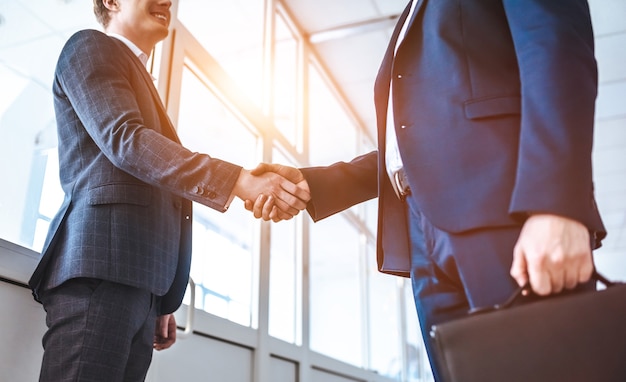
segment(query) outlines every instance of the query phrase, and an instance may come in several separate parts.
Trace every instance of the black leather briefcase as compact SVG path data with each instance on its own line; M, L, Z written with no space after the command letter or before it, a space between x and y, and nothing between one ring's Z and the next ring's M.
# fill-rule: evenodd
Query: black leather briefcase
M506 303L483 311L471 314L464 318L433 326L431 332L442 373L445 382L621 382L626 382L626 284L610 282L597 273L593 276L607 286L601 290L544 298L524 304L512 306L513 302L524 298L521 290Z

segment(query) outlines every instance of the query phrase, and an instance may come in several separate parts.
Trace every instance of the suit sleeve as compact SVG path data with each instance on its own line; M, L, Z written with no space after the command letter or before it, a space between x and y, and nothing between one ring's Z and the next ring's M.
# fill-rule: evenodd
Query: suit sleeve
M317 221L342 211L352 206L378 196L377 157L377 152L373 151L356 158L349 162L340 162L324 167L314 167L302 168L301 170L309 186L311 194L311 200L306 208L313 220Z
M588 6L586 0L504 0L503 2L516 52L520 73L522 101L521 125L516 182L510 205L510 212L515 215L537 212L551 213L578 220L593 230L601 227L593 196L591 153L592 149L595 101L597 90L597 69L594 54L594 42Z
M82 31L72 37L61 54L56 73L57 87L70 102L73 110L97 146L114 166L145 182L186 198L202 203L220 211L225 211L232 190L241 170L239 166L199 153L195 153L185 148L178 142L165 136L162 132L170 126L146 126L144 118L145 113L157 113L157 108L163 106L154 104L148 105L138 103L137 85L131 81L133 68L132 64L115 43L106 35L93 31Z

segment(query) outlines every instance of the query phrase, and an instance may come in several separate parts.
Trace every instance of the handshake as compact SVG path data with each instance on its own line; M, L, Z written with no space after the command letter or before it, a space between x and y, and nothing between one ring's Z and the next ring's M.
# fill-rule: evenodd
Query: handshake
M306 208L310 195L308 184L301 172L297 168L275 164L260 163L254 170L242 170L233 190L233 194L243 200L245 208L253 213L256 218L261 218L266 221L270 220L277 222L290 219Z

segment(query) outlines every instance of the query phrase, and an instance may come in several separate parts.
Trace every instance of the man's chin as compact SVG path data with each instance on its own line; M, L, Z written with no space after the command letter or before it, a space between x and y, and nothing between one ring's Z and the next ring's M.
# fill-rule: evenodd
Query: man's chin
M157 33L155 33L155 36L158 36L158 38L156 41L157 43L163 41L169 34L169 29L165 29L161 30Z

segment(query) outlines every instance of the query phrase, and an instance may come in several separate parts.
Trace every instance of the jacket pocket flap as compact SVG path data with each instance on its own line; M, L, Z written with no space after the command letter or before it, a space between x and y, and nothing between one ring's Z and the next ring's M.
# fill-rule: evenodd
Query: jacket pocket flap
M466 118L471 119L476 119L509 115L519 115L521 111L521 99L517 96L512 96L510 97L501 97L468 101L465 103L464 108Z
M128 204L133 204L146 206L150 203L151 193L150 187L146 185L123 183L112 183L98 186L89 190L89 203L92 205L121 203Z

